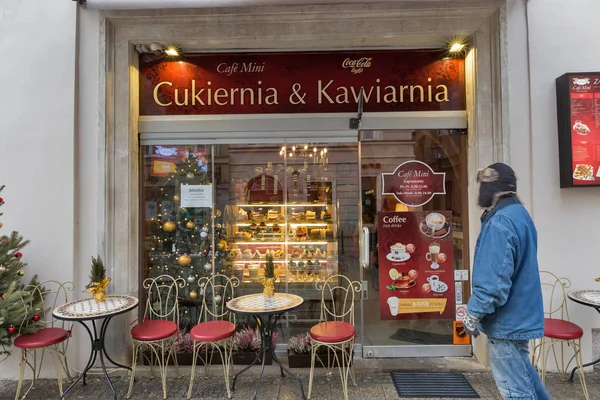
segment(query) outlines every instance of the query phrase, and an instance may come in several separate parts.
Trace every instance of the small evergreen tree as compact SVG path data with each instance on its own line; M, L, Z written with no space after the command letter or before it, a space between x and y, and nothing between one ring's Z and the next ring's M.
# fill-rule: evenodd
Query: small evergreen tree
M89 277L90 283L85 288L88 289L95 286L100 283L105 279L106 275L106 269L104 265L103 261L99 255L96 257L92 257L92 264L91 273Z
M10 355L10 347L15 336L20 333L32 333L39 329L39 324L35 323L43 312L43 299L39 296L32 297L32 286L37 285L37 276L34 276L27 287L20 281L25 272L24 268L28 265L23 262L21 250L30 243L14 231L9 235L0 235L0 356L3 360ZM0 196L0 206L4 205L4 201ZM0 187L0 192L4 189L4 185Z
M273 278L275 277L274 266L273 257L271 254L267 254L265 260L265 278Z

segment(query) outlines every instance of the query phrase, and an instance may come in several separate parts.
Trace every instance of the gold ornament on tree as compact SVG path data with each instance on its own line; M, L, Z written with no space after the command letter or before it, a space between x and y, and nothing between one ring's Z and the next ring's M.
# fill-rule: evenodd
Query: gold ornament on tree
M189 229L193 229L195 227L195 223L193 221L189 221L186 223L186 227Z
M184 255L180 255L177 259L179 265L181 266L185 266L189 265L192 261L191 256L190 256L187 254L182 254Z
M179 195L174 195L173 198L173 200L177 202L177 201L181 200L180 199Z
M20 276L24 276L25 272L23 269L19 269L17 272L18 275Z
M265 275L261 279L261 283L264 287L263 292L264 297L273 297L275 292L275 288L274 287L276 278L274 270L273 256L270 254L266 254L265 271Z
M110 282L110 278L106 278L106 270L102 260L100 256L96 257L92 257L92 265L90 277L90 282L86 288L87 292L92 293L93 297L96 302L104 302L106 297L106 288Z
M171 221L166 221L163 225L163 230L166 232L173 232L175 231L177 226L175 222Z
M198 293L194 290L192 290L189 294L189 298L192 299L196 299L198 297Z

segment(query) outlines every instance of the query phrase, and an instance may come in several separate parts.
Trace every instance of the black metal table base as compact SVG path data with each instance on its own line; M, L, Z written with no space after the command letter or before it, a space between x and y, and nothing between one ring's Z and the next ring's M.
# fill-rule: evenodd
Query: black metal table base
M117 367L127 369L131 371L131 368L117 363L110 358L105 349L105 336L108 324L112 318L111 316L104 319L100 328L99 337L95 319L90 321L93 328L93 333L84 321L78 321L87 331L92 344L90 355L88 362L82 372L62 394L61 399L63 399L70 390L83 378L83 385L86 385L86 373L92 368L96 361L98 355L99 355L103 372L106 379L116 400L117 398L117 394L114 386L108 374L106 367L105 359Z
M580 366L575 366L572 370L569 380L571 382L573 382L574 378L575 371L580 368L578 367ZM600 363L600 358L596 360L589 363L583 364L582 367L586 367L594 365L598 363ZM599 313L600 313L600 309L598 307L594 307L595 310ZM581 351L581 349L578 350Z
M262 380L265 368L265 361L267 354L271 354L273 361L279 365L282 377L285 377L286 373L289 377L296 379L299 382L302 395L302 399L306 399L302 382L300 378L283 365L276 355L272 340L272 335L276 328L276 326L281 314L266 314L267 319L264 322L261 315L253 315L257 323L261 337L261 349L253 363L245 367L234 376L232 383L231 390L235 390L235 384L238 377L240 375L258 362L262 362L261 369L254 393L253 399L256 400L257 396Z

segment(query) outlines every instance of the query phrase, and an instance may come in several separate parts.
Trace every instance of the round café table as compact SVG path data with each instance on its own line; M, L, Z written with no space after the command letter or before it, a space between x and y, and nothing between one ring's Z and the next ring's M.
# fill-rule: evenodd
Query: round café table
M75 321L81 324L85 328L89 335L91 342L91 352L87 365L79 376L62 394L61 399L72 389L79 380L83 377L83 384L86 385L86 373L91 369L99 354L104 375L113 393L115 400L117 399L115 388L107 372L104 357L114 365L118 367L131 370L131 368L117 363L110 358L105 349L105 336L108 324L113 317L127 312L135 308L138 304L139 300L134 296L122 295L107 295L105 302L97 302L91 298L79 300L67 303L58 307L53 311L53 315L56 319L70 321ZM103 321L98 332L96 323L99 319ZM90 322L93 329L93 333L85 322Z
M577 291L574 291L567 293L568 298L573 301L582 305L594 308L598 312L600 313L600 290L581 290ZM594 365L600 362L600 358L596 360L589 363L584 364L583 367ZM573 368L570 376L569 381L573 381L575 372L578 368L578 366Z
M235 391L235 383L238 376L247 370L258 362L262 360L261 371L254 392L254 400L257 400L257 394L261 384L265 367L265 361L267 354L271 354L273 361L277 363L280 367L282 377L286 377L284 373L299 381L303 400L306 399L301 379L284 366L276 356L274 347L272 341L272 335L276 328L277 323L283 313L294 309L300 306L304 300L302 297L292 294L282 293L277 293L272 297L265 297L262 293L258 293L237 297L227 302L226 306L231 312L242 315L251 315L256 321L261 337L261 349L253 363L247 366L236 374L233 380L231 389Z

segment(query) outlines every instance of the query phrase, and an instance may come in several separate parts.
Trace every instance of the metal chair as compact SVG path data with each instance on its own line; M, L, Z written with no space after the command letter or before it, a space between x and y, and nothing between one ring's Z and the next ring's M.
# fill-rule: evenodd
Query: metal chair
M544 337L533 343L532 363L538 370L544 383L549 353L551 349L561 380L566 381L569 368L573 360L578 367L580 380L585 398L589 399L583 368L581 349L582 328L570 321L567 305L566 289L571 286L571 281L566 278L560 278L556 275L547 271L541 271L540 275L542 288L545 299L544 311L545 315L544 324ZM565 352L567 346L573 349L573 354L565 364L566 359ZM561 347L558 355L556 346Z
M131 329L131 334L133 341L133 358L129 389L126 397L131 398L134 383L137 361L140 355L148 359L151 366L152 374L154 373L154 362L158 363L161 379L164 399L167 399L166 382L166 376L169 358L172 357L175 365L177 376L179 372L177 359L174 353L174 346L179 330L179 311L178 306L179 288L185 287L185 281L181 278L176 279L169 275L162 275L155 278L149 278L143 281L143 288L147 290L147 295L143 320Z
M309 332L311 339L311 362L308 395L307 400L311 397L314 374L315 361L319 357L319 362L323 363L318 354L318 350L323 347L327 349L328 367L331 368L337 364L343 386L344 400L348 400L348 375L350 375L354 386L356 385L352 364L354 342L356 337L356 331L354 325L354 311L355 293L360 293L362 288L361 282L353 281L342 275L333 275L324 281L316 283L317 290L321 290L321 308L320 323L312 327Z
M72 326L67 329L65 322L57 320L52 316L52 312L57 306L68 302L68 293L73 291L74 286L72 282L63 283L52 280L48 280L38 284L25 286L25 290L31 292L30 298L25 301L26 316L33 316L32 320L28 319L22 323L19 331L24 332L31 323L42 324L41 329L31 333L22 333L14 341L14 346L21 349L20 370L15 398L19 400L21 392L26 364L32 369L32 379L31 384L22 398L25 398L39 377L43 363L45 351L53 352L60 396L63 392L62 383L62 371L63 369L69 381L72 381L66 356L68 341L71 336ZM38 365L38 351L41 352Z
M232 339L236 331L235 314L231 313L225 306L226 302L235 297L235 288L239 286L239 281L236 277L230 278L224 275L216 274L209 278L201 278L198 283L202 292L202 307L198 324L191 329L190 336L194 342L193 356L190 381L187 398L191 399L195 375L196 362L204 348L205 356L203 360L205 367L205 378L208 378L208 365L212 363L213 351L209 353L209 346L218 352L221 357L227 393L227 397L231 399L231 394L229 382L229 372L232 354Z

